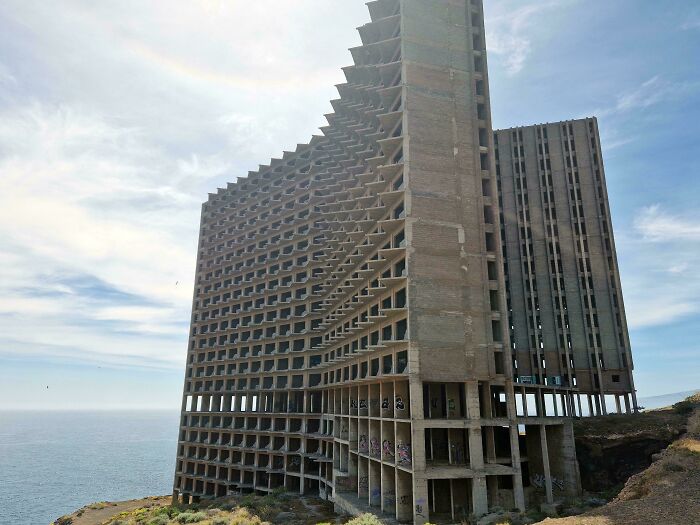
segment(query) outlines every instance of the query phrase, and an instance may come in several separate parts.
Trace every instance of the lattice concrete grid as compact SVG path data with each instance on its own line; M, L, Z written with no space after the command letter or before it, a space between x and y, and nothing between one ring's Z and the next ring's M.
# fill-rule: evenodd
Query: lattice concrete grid
M612 267L599 270L610 299L619 305L601 314L590 304L573 306L589 290L587 262L598 264L599 246L576 237L583 250L561 256L563 266L583 260L581 288L564 284L568 306L561 304L562 294L538 289L540 306L532 302L535 278L549 282L549 274L520 273L519 243L540 249L524 260L547 272L553 257L542 251L534 224L519 239L521 224L508 215L529 211L531 221L543 219L532 210L538 186L531 182L529 209L518 177L508 175L512 147L524 141L528 176L548 182L550 156L554 177L566 150L554 154L552 144L571 146L568 126L548 128L550 149L540 172L537 147L546 143L540 127L497 135L499 159L492 129L482 4L480 0L377 0L368 3L371 21L359 29L363 45L351 49L353 59L321 135L209 196L203 208L173 497L187 502L245 492L267 493L279 489L331 499L341 509L356 513L368 510L400 522L452 522L499 507L519 509L580 491L571 417L582 414L581 389L600 405L607 393L634 394L618 277ZM598 155L600 184L593 178L587 187L605 191L596 127L590 132L587 123L574 125L577 150ZM566 339L582 321L586 341ZM612 336L624 339L614 355L604 344ZM571 206L578 205L580 183L571 183ZM502 247L507 247L509 292L507 296ZM563 199L557 210L562 221L570 205ZM594 209L584 210L586 221L600 220ZM602 316L621 315L616 325ZM568 184L563 167L559 190ZM625 372L607 372L608 363ZM612 244L604 258L615 257ZM593 272L591 290L599 286Z

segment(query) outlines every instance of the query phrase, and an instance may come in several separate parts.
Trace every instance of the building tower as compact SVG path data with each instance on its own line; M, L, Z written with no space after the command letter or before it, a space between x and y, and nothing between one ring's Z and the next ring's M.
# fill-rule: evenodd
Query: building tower
M403 522L450 521L487 512L491 507L522 508L540 500L553 501L555 489L576 494L579 486L570 413L571 389L533 384L526 393L514 391L501 245L482 0L377 0L368 3L372 21L359 29L363 45L351 50L355 65L343 69L346 76L321 135L211 195L203 207L174 489L174 496L187 501L245 491L269 492L278 488L330 498L344 510L382 513ZM549 414L545 396L564 404L559 412Z
M520 384L552 385L575 389L576 404L572 408L575 415L629 412L637 407L632 374L633 368L607 193L597 120L586 119L504 130L495 132L499 195L513 355L516 381Z

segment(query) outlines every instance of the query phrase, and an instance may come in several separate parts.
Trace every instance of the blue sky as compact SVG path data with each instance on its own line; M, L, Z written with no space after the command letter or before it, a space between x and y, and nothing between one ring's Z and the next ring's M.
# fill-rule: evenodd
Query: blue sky
M346 49L360 42L354 28L368 20L366 9L360 0L288 0L163 2L6 0L0 4L0 392L5 408L179 408L182 384L200 204L209 192L317 133L350 56ZM700 67L700 6L693 0L660 3L649 0L486 0L494 126L502 127L598 115L640 394L646 396L700 388L700 207Z

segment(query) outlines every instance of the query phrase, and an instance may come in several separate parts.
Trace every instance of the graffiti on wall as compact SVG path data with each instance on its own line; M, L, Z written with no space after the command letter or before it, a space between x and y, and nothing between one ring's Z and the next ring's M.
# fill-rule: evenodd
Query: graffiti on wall
M370 455L373 457L379 458L380 456L380 444L378 439L373 437L370 441L369 448L370 446Z
M384 440L382 444L382 448L383 454L384 459L390 459L394 458L395 454L394 453L394 444L392 441L388 440Z
M359 438L359 452L362 453L368 453L369 449L368 435L362 434Z
M531 477L531 481L532 485L539 489L546 488L546 477L542 474L537 473ZM553 490L564 491L566 482L555 477L551 477L551 481Z
M360 490L365 492L368 488L368 477L366 476L362 476L358 478L358 485Z
M397 443L398 464L404 466L409 466L412 464L411 447L410 443L404 443L402 440Z

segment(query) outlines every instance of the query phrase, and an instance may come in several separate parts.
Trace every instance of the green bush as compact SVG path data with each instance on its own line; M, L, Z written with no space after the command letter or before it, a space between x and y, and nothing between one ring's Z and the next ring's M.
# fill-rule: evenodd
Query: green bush
M684 415L689 415L693 410L698 405L689 399L687 399L674 404L672 408L677 414Z
M149 521L148 520L148 525L168 525L170 521L167 516L163 515L158 515L160 516L156 516Z
M156 516L155 517L150 519L150 520L147 525L169 525L167 524L171 522L170 521L167 516L161 516Z
M187 524L198 523L205 520L208 516L202 512L194 512L196 513L189 512L185 512L177 515L176 521L181 524Z
M219 518L215 518L211 521L211 525L230 525L230 521L228 518L222 517L217 517Z

